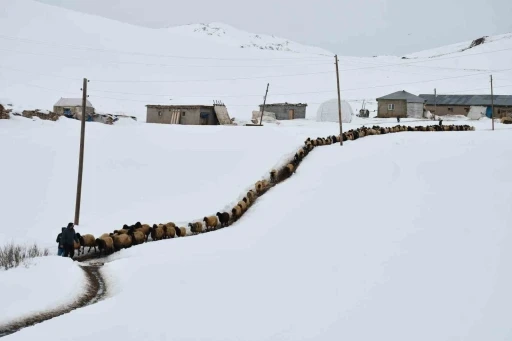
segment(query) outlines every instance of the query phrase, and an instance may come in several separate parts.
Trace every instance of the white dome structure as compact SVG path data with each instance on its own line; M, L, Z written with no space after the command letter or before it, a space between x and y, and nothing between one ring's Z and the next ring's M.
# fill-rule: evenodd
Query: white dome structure
M325 102L320 105L317 111L317 116L316 120L319 122L339 122L338 101L337 99L332 99ZM342 119L342 123L350 123L353 115L353 111L349 103L345 101L341 101Z

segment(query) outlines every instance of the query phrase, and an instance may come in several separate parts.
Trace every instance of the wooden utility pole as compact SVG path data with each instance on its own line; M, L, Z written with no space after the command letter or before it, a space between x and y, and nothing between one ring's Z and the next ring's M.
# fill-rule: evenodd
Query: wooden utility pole
M81 129L80 142L79 163L78 172L77 189L76 198L75 213L74 224L79 226L79 221L81 198L82 177L83 171L84 144L85 129L87 102L87 84L88 80L84 77L82 92L83 90L82 106Z
M262 121L265 107L266 103L267 94L268 94L269 83L267 83L266 91L265 93L264 100L261 112L260 123L260 125L262 125Z
M491 110L492 110L491 114L492 120L492 130L494 130L494 106L493 89L493 79L492 75L490 75L491 93Z
M436 112L437 106L437 100L436 87L434 90L434 121L435 119Z
M340 135L340 146L344 145L343 144L342 127L342 116L341 105L340 90L339 79L338 60L337 55L335 55L335 60L336 72L337 82L338 102L339 119Z

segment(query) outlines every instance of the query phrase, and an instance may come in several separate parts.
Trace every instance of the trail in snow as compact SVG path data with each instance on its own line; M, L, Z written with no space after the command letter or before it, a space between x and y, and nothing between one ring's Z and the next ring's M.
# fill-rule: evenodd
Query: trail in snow
M6 336L17 332L23 329L68 313L76 309L82 308L96 303L103 299L107 292L106 282L101 273L100 269L105 263L94 261L80 267L85 271L88 284L88 290L73 304L67 307L33 315L10 324L0 329L0 337ZM80 262L87 262L96 259L104 258L99 253L93 252L86 255L80 256L74 259ZM258 198L265 194L273 187L289 179L285 178L269 184L271 185L257 197ZM306 153L303 158L299 160L295 167L295 171L290 176L294 175L296 170L304 159L310 154ZM395 173L400 172L399 166L395 163ZM247 209L236 221L237 221L250 209L251 205ZM210 232L213 230L205 230L200 234ZM325 144L320 146L331 145ZM393 134L393 131L388 132Z
M249 205L245 212L242 212L242 216L241 216L235 221L231 221L228 226L230 226L237 222L254 204L258 199L260 197L266 193L273 187L289 178L285 178L274 182L270 181L270 186L263 192L259 195L257 195L256 200ZM107 257L103 256L103 258L99 252L91 252L93 253L88 252L87 254L75 257L76 260L83 262L95 259L102 259ZM401 171L399 165L394 161L394 166L393 177L391 181L392 182L399 178ZM294 172L290 176L291 178L301 163L314 149L314 147L310 152L306 153L303 158L298 161L295 166ZM200 234L202 234L215 231L224 227L218 227L211 230L203 230ZM184 237L196 236L197 234L189 234ZM450 125L454 128L453 132L458 126L456 125ZM355 139L361 138L365 136L371 136L369 135L364 135ZM327 143L323 145L317 145L316 147L328 145ZM196 219L192 221L202 221L202 219ZM288 163L293 163L293 159L288 161ZM358 128L354 131L360 131L361 128ZM408 129L405 129L403 132L408 132ZM353 132L353 130L349 130L347 133ZM390 131L387 133L395 133L394 131ZM146 242L152 242L155 240L149 240ZM453 131L451 130L441 130L444 131ZM345 136L346 132L342 134ZM413 131L419 131L418 129ZM403 131L395 131L397 132L401 132ZM377 126L373 126L376 128Z
M98 263L81 266L85 274L88 285L88 289L72 304L66 307L40 313L24 318L0 328L0 338L17 332L23 329L46 321L51 319L68 313L72 311L98 302L105 297L107 290L106 283L99 269L103 266L103 263Z

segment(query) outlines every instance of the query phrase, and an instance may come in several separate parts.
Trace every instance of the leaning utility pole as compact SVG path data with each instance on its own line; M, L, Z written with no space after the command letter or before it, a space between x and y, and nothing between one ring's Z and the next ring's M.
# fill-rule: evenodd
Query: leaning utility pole
M87 84L88 80L84 77L82 92L83 90L82 105L81 128L80 142L79 163L78 172L77 189L76 198L75 213L74 224L79 225L80 206L81 200L81 194L82 180L83 168L84 146L85 129L87 100Z
M434 88L434 120L435 118L437 106L437 99L436 88Z
M335 55L336 74L337 80L338 103L339 118L340 136L340 146L344 145L343 144L342 125L342 114L341 107L340 90L339 79L338 60L337 55Z
M491 107L492 113L491 111L492 123L492 130L494 130L494 107L493 90L493 79L492 75L490 75L491 93Z
M260 123L260 125L262 125L262 121L265 107L267 95L268 93L269 83L267 83L266 94L265 92L264 100L261 112Z

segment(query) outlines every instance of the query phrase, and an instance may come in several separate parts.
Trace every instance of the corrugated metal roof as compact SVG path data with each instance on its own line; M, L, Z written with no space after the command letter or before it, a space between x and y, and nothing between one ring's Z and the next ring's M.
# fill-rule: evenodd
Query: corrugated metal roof
M427 105L433 105L437 102L437 105L469 106L491 106L491 95L438 95L434 99L434 94L421 94L420 96L425 99ZM494 106L512 106L512 96L508 95L494 95Z
M408 92L407 92L403 90L402 91L398 91L394 93L381 97L380 97L375 100L405 100L409 103L424 103L425 101L424 99Z
M68 107L82 106L82 98L60 98L56 104L53 106L64 107ZM89 100L86 100L86 104L88 108L89 107L94 108Z

